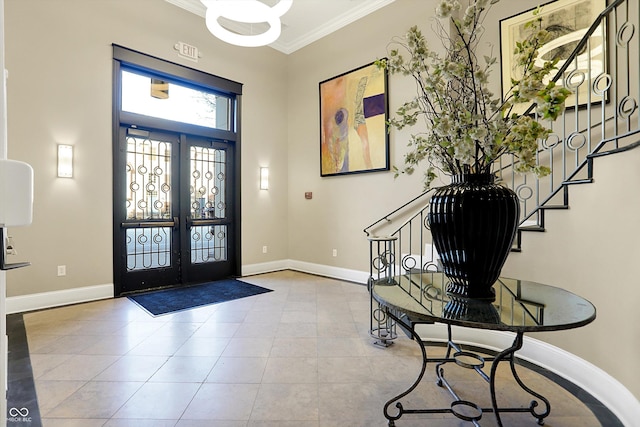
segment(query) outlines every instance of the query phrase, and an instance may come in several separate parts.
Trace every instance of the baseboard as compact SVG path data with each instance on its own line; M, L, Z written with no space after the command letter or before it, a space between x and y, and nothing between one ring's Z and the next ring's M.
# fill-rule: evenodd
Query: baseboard
M277 261L267 262L263 263L247 265L243 265L241 270L242 272L242 276L246 276L260 274L289 269L289 260L279 260Z
M360 271L325 265L323 265L293 260L289 260L289 269L307 273L314 274L361 284L366 284L369 277L369 273Z
M634 426L640 413L640 402L627 388L614 378L596 366L579 357L560 348L547 343L525 335L522 349L518 351L517 356L542 368L546 369L576 385L586 391L613 412L625 426ZM496 351L501 351L511 346L515 336L511 333L500 331L490 331L478 329L462 328L453 326L452 330L453 338L457 343L481 347ZM446 325L437 324L433 325L419 325L418 334L427 340L442 341L447 341L447 330Z
M290 260L282 260L265 263L246 265L242 266L242 275L245 276L266 273L283 270L291 270L338 279L362 284L366 284L368 280L369 274L365 272L337 267L324 265L288 259Z
M113 284L98 285L76 288L11 297L6 297L6 313L11 314L18 313L54 307L91 301L110 298L114 297L114 288Z

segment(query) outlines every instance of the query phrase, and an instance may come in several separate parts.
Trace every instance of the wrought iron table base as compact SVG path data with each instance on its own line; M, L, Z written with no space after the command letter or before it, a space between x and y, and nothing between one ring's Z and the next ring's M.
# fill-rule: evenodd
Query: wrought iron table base
M405 414L451 413L460 419L471 422L476 426L480 427L479 421L485 412L494 412L499 427L503 426L500 414L508 412L531 413L539 425L544 425L544 419L550 414L550 403L545 397L526 386L517 373L515 365L515 354L523 345L523 332L517 332L512 346L499 353L494 357L484 358L474 353L462 351L459 346L452 341L451 325L447 325L448 329L448 342L446 356L442 358L428 358L424 342L413 328L407 328L413 339L419 344L423 359L421 371L414 383L405 391L387 402L384 407L384 415L388 420L388 427L395 427L395 421ZM462 367L475 370L479 375L489 383L492 406L488 408L482 408L472 402L461 399L448 382L444 376L444 364L453 362ZM429 362L436 362L437 386L445 386L454 399L450 408L428 409L405 409L400 400L412 392L418 385L424 376ZM534 397L528 408L499 408L496 397L496 370L501 361L508 361L514 378L521 389ZM489 376L482 369L486 360L492 362ZM387 314L397 322L401 321L388 309ZM540 405L539 401L543 403L543 412L539 413L535 410ZM390 413L390 408L394 403L397 410L394 414ZM463 358L473 358L474 363L465 362ZM452 356L452 350L456 352Z

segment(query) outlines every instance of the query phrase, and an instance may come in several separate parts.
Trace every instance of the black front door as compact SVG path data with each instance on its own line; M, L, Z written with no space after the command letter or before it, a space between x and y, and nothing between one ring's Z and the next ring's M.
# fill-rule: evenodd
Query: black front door
M236 251L234 191L234 146L226 142L172 132L145 130L138 127L121 126L114 168L114 251L116 295L163 287L176 286L219 279L233 275L236 263Z
M119 295L151 289L203 282L238 275L240 271L240 201L239 194L240 100L242 84L114 45L113 130L113 223L114 295Z

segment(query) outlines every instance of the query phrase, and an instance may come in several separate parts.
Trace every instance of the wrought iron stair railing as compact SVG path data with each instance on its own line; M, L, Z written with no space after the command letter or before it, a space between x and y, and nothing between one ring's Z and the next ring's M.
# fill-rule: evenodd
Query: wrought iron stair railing
M573 94L564 113L556 121L543 123L552 129L552 135L540 144L538 155L539 162L550 167L552 174L542 178L514 173L515 158L503 159L496 174L500 180L515 191L521 202L520 225L513 250L520 251L523 231L545 231L545 211L569 208L569 186L593 182L593 160L598 157L620 153L640 146L640 115L638 109L640 94L640 8L638 0L615 0L602 11L584 35L578 39L572 53L558 64L558 70L553 80L571 89ZM427 214L432 190L421 194L364 229L370 241L370 282L407 280L411 283L422 283L421 278L411 279L414 275L438 269L438 258L431 244L431 237L427 221ZM395 328L372 301L371 333L379 344L386 345L395 337Z

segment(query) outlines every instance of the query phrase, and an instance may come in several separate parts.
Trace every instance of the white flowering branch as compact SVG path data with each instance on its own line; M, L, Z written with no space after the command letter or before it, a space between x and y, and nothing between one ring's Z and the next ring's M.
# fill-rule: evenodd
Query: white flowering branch
M482 25L488 9L499 0L471 0L461 20L454 16L461 8L458 0L441 0L436 8L437 24L436 33L446 49L444 57L430 49L421 31L414 25L403 38L394 38L388 59L378 61L379 67L386 67L391 74L400 73L413 78L416 84L417 94L415 98L404 103L389 122L389 126L401 129L422 123L427 129L411 136L409 143L411 149L405 156L403 169L396 168L396 174L405 173L410 174L425 161L429 164L425 171L426 188L430 185L438 169L449 174L492 173L493 164L503 155L512 154L519 160L515 170L522 172L532 172L540 176L549 173L549 169L537 164L536 154L539 141L548 137L550 130L528 115L513 114L513 105L521 103L535 103L537 113L544 119L555 119L564 110L564 102L570 91L551 82L543 82L555 67L556 61L547 61L542 68L534 66L540 47L549 40L549 34L542 28L538 10L527 25L531 35L516 44L514 54L521 73L520 79L512 79L512 86L504 100L492 93L488 86L491 69L497 62L496 57L486 56L482 65L475 54L484 29ZM443 26L442 19L449 23L453 35Z

